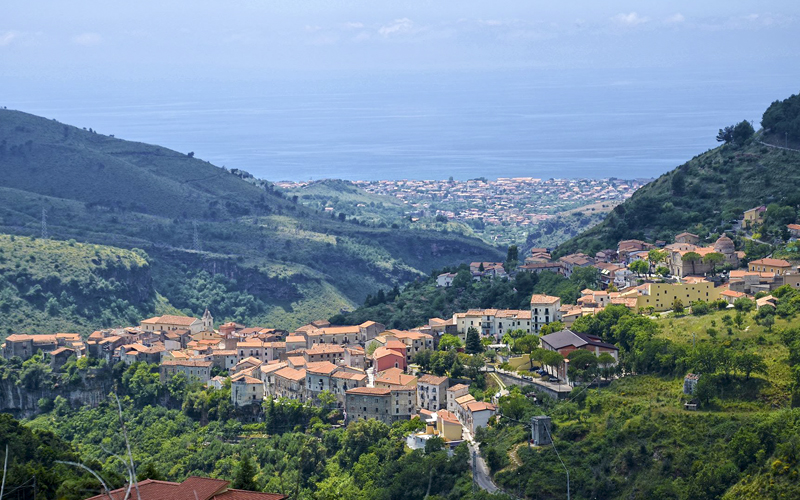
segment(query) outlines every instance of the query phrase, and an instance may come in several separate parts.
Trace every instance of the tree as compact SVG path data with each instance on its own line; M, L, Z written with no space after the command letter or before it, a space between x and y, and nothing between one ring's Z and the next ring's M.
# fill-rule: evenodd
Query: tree
M441 336L438 347L442 351L449 351L452 349L456 349L462 346L460 339L456 336L451 334L445 334Z
M703 258L703 262L710 265L710 272L712 276L715 274L717 267L720 263L724 262L725 258L723 254L716 252L712 252L707 254Z
M692 267L692 274L695 274L695 263L700 261L703 258L697 252L689 251L681 256L682 262L685 263L690 263Z
M734 301L734 308L738 311L746 313L749 312L755 308L755 303L751 300L745 297L740 297Z
M234 472L235 478L232 484L232 488L247 490L256 490L257 486L254 480L256 473L254 466L253 466L249 452L244 452L241 456L238 464Z
M669 268L665 266L658 266L655 270L656 274L658 274L664 277L665 277L669 276L670 272Z
M684 311L684 305L680 299L676 298L673 303L672 306L672 310L676 313L681 315Z
M549 350L545 350L542 356L542 365L553 367L555 369L557 369L563 364L564 360L563 356L559 352Z
M465 351L469 354L475 354L483 352L484 348L480 340L480 335L477 329L473 327L469 327L467 332L466 339Z
M567 358L570 360L569 366L570 378L583 381L591 380L594 376L598 362L598 358L591 352L583 349L577 349L571 352L570 352Z
M602 352L597 359L597 364L603 368L601 368L603 376L608 377L615 371L616 367L616 360L610 353L606 352Z
M564 323L560 321L554 321L541 327L540 331L540 335L547 335L551 333L558 332L565 329Z
M512 245L508 247L506 261L509 263L514 263L518 262L519 253L517 245Z
M649 265L646 261L642 260L635 260L629 265L629 269L634 272L639 276L649 271Z
M763 374L767 372L767 366L763 359L759 356L753 353L742 352L736 355L734 359L734 363L737 369L745 373L746 379L749 379L752 373L761 373Z
M734 127L732 135L733 142L741 146L754 135L755 131L753 127L747 120L743 120Z
M727 144L733 140L733 132L734 126L727 126L722 129L720 129L715 139L719 142L723 142Z
M661 262L666 262L667 257L667 253L668 252L656 249L652 249L648 251L648 259L651 264L651 267L654 268Z

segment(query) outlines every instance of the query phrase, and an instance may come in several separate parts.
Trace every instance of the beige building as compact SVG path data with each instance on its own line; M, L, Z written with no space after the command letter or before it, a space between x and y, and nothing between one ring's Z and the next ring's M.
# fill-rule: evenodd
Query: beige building
M380 420L389 425L397 421L410 419L415 412L415 402L416 396L414 388L397 388L393 389L373 387L359 387L346 391L345 403L346 419L348 423L360 419L375 419Z
M466 313L454 313L453 321L456 326L458 335L462 342L466 340L466 335L470 327L475 328L482 336L493 336L499 339L506 333L515 330L522 330L529 334L533 332L532 325L532 311L528 310L477 309L466 311Z
M75 350L79 356L83 353L85 349L80 334L74 333L58 333L50 335L36 335L12 334L8 336L2 346L3 357L7 359L17 356L24 360L30 358L40 350L45 353L58 349L60 347L67 347Z
M446 407L447 411L455 414L458 409L457 399L461 397L469 394L469 386L462 384L458 384L451 387L446 390Z
M363 370L358 372L343 368L334 372L331 376L330 380L331 388L331 392L336 396L338 405L343 408L345 403L345 395L348 390L359 387L366 387L368 380L367 374Z
M714 284L704 280L695 280L685 283L650 283L643 285L640 289L642 293L637 297L637 308L642 310L652 306L655 311L664 311L672 309L675 300L678 298L685 307L689 307L692 302L699 301L713 302L719 298L719 290L715 289Z
M143 320L140 324L140 328L145 331L158 332L163 331L168 332L182 330L189 330L193 335L205 330L203 322L199 319L191 317L170 315L162 315L164 316L154 317Z
M303 401L305 398L305 389L306 369L296 369L288 366L274 372L274 389L272 392L276 398L282 398L293 399Z
M186 376L187 380L198 379L202 384L207 384L211 377L212 361L194 360L190 359L188 360L181 360L163 361L160 366L160 378L162 383L165 383L178 373L182 373Z
M561 320L561 316L560 312L561 302L559 297L544 295L534 294L531 299L531 332L538 333L544 325Z
M305 400L315 405L320 403L318 397L322 392L327 391L333 393L332 388L331 377L337 370L337 366L329 361L324 361L320 362L311 362L306 365L306 374L305 389L306 393Z
M744 212L743 217L743 227L748 229L752 228L757 225L763 224L766 210L766 206L760 206L748 210Z

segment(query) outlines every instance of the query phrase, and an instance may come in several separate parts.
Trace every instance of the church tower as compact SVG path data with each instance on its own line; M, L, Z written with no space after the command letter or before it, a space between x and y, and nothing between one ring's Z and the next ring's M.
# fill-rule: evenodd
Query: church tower
M213 332L213 317L207 307L202 317L203 330L206 331Z

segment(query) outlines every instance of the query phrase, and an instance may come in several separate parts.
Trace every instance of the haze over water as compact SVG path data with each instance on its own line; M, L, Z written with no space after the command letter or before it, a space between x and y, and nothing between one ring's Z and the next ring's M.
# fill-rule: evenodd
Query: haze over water
M65 85L58 94L34 91L47 82L7 85L2 105L126 139L162 145L226 167L244 169L258 177L275 181L338 178L354 180L525 177L656 177L717 144L714 138L719 128L747 118L757 126L768 103L797 92L798 68L761 74L731 71L673 72L666 70L531 70L419 72L377 72L358 74L334 74L234 83L219 81L117 83L105 86Z

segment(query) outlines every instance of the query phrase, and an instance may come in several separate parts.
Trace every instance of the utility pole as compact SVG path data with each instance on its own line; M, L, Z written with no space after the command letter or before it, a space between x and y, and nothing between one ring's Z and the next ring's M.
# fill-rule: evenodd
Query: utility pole
M46 210L43 206L42 210L41 223L41 238L44 239L48 239L49 237L47 227Z
M6 477L7 468L8 454L8 444L7 444L5 449L5 453L4 464L3 470L2 485L0 485L0 498L1 500L4 492L4 489Z

